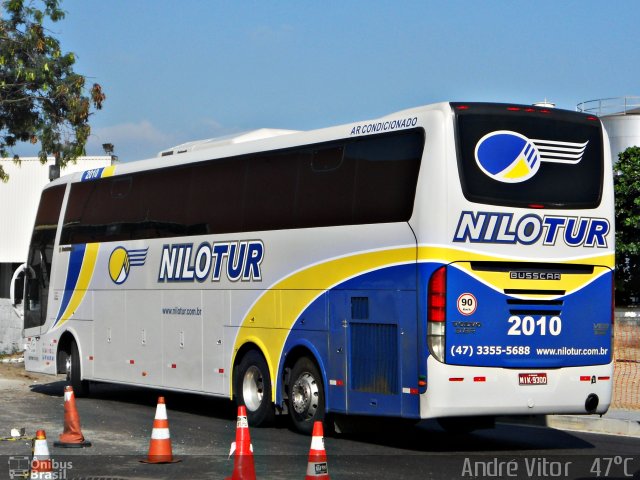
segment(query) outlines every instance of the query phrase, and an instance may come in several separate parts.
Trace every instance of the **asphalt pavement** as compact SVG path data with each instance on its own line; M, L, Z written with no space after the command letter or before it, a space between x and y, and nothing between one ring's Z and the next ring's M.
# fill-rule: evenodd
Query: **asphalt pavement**
M0 378L0 436L8 436L10 427L26 427L27 438L41 428L47 431L51 456L57 462L55 472L68 478L98 480L115 479L138 480L145 478L168 479L224 478L232 474L235 458L229 456L229 447L236 434L235 406L228 400L183 393L162 392L134 387L95 384L91 397L77 400L84 436L94 443L92 447L75 451L57 448L52 445L62 430L64 380L60 378L28 374L17 365L10 375ZM554 416L530 418L531 425L512 424L528 420L503 418L494 430L483 430L471 435L455 435L444 432L433 422L423 422L414 428L378 419L372 420L373 432L327 437L325 441L328 454L331 479L457 479L462 477L499 478L516 471L518 478L606 478L640 478L640 434L636 433L640 412L613 410L602 416ZM258 478L291 479L304 477L311 439L293 432L284 425L277 425L273 428L251 429ZM149 446L151 425L158 395L164 393L167 397L174 455L182 462L168 465L147 465L138 461L146 457ZM28 439L0 442L0 478L5 478L7 469L29 459L31 443Z

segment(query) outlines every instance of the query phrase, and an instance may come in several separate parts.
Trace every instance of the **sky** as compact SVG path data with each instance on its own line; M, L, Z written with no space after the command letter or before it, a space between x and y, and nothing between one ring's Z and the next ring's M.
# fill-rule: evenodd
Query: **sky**
M640 11L639 0L425 0L309 1L123 0L62 0L66 18L52 26L52 32L61 42L62 50L76 53L76 72L87 76L87 84L100 83L107 96L104 107L91 116L92 135L86 149L89 155L103 154L102 143L112 143L121 162L153 157L166 148L189 141L232 134L263 127L306 130L376 118L402 109L443 101L491 101L529 104L547 99L559 107L574 110L579 101L640 94L640 37L637 24Z

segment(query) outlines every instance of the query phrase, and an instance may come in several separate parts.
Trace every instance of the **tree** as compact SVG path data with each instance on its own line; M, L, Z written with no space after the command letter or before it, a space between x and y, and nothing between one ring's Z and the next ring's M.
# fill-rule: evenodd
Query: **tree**
M620 153L618 160L614 165L615 216L616 236L616 302L621 305L631 303L634 297L640 297L640 147L630 147Z
M3 0L0 9L0 156L7 159L13 152L13 147L19 142L40 143L39 158L42 164L46 163L48 155L56 157L56 163L62 167L85 153L84 148L90 134L89 118L91 104L97 109L101 109L105 96L100 85L96 83L86 92L85 77L74 72L75 57L73 53L62 53L59 42L45 27L45 22L56 22L64 19L65 13L59 8L61 0ZM0 165L0 179L6 182L8 177ZM19 162L19 155L13 155L14 161Z

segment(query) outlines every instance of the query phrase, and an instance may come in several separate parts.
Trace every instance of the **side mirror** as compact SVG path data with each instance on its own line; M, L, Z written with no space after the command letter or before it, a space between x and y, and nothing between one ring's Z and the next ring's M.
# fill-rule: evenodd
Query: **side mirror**
M12 277L10 287L10 294L11 304L15 306L23 302L24 291L25 275L26 265L22 263L15 271Z

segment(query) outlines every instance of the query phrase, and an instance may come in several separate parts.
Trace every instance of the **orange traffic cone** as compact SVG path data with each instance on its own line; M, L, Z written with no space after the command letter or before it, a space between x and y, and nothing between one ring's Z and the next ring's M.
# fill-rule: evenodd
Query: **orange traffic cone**
M81 430L79 416L76 408L74 392L72 386L66 386L64 393L64 409L65 413L64 420L64 430L59 436L59 441L54 442L54 447L75 448L90 447L92 443L85 440Z
M228 477L224 480L255 480L256 478L253 454L253 447L251 443L248 425L247 415L245 406L239 406L237 418L236 441L231 444L230 456L235 453L233 475Z
M305 480L321 479L326 480L330 479L328 472L327 458L324 443L322 421L315 421L314 423L306 476Z
M158 402L153 425L148 455L146 459L140 461L144 463L175 463L181 461L173 458L168 421L165 401L164 397L160 396Z
M50 458L49 451L46 439L46 434L44 430L38 430L36 433L36 437L33 444L33 456L31 464L31 474L30 478L38 478L38 475L34 475L32 474L46 473L50 474L52 471L52 462Z

